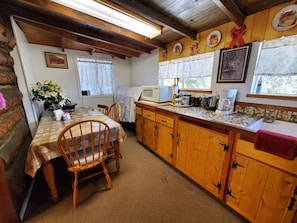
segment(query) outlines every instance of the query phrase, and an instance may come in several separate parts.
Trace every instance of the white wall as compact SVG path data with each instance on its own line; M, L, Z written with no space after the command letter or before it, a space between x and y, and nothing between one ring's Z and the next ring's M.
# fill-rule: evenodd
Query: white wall
M131 61L131 86L152 85L158 85L158 59L159 61L158 53L158 49L151 51L151 54L143 54L138 58L132 58Z

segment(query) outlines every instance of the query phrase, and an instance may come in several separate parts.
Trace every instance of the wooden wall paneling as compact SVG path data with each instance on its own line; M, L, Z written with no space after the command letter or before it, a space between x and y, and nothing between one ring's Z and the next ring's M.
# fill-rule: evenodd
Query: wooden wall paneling
M243 34L244 43L247 44L245 43L249 43L251 42L251 38L253 27L254 19L254 15L250 16L249 16L245 18L244 23L246 26L246 30L244 36Z
M245 43L248 43L258 41L269 40L282 37L280 36L288 36L292 35L297 34L297 26L289 30L282 32L277 31L273 29L272 25L272 21L275 15L283 8L294 3L291 0L290 2L253 14L245 18L245 23L247 27L246 33L243 35ZM231 36L231 32L232 28L239 28L234 22L230 22L219 26L199 33L199 37L197 37L198 43L198 54L201 54L228 47L232 39ZM173 55L172 50L173 46L177 41L167 44L167 59L162 58L161 53L162 50L160 48L159 55L160 61L169 60L183 57L184 56L189 56L189 46L185 45L192 42L187 39L188 38L183 38L184 44L185 52L178 56ZM214 30L220 30L222 34L222 39L220 43L215 48L211 48L206 45L206 39L209 33Z
M266 29L268 22L269 11L267 10L263 10L265 11L262 11L253 15L253 23L251 27L252 27L251 35L250 40L252 42L262 41L264 39L266 31ZM262 22L259 22L260 21ZM264 27L266 28L263 28Z
M279 6L272 8L268 10L269 12L268 21L266 27L266 31L264 39L266 40L270 40L274 39L279 38L282 36L282 33L277 31L273 29L272 25L272 21L275 16L281 9L285 7L286 6L282 5L280 6Z
M199 43L198 50L198 54L202 54L208 52L209 49L206 48L208 48L206 44L206 39L209 32L208 30L206 31L202 31L204 32L199 33Z

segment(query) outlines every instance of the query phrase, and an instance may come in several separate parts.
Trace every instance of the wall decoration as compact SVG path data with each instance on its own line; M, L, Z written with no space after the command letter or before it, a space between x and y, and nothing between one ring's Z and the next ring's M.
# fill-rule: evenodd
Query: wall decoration
M176 43L173 48L173 54L177 56L181 54L183 49L182 44L180 43Z
M67 56L66 54L62 54L47 52L45 52L46 63L47 67L58 68L63 68L68 69Z
M199 52L197 52L198 48L198 43L197 42L193 42L195 43L190 47L190 51L191 51L190 55L195 55Z
M244 23L243 25L238 28L240 29L232 28L231 33L232 41L230 43L228 48L229 48L233 49L236 44L237 41L237 47L239 47L244 46L244 42L243 35L245 34L246 30L246 26Z
M297 25L297 5L291 5L289 6L288 6L279 11L275 16L272 22L272 25L275 30L280 31L285 31L290 29Z
M252 44L247 44L242 47L231 49L221 49L220 52L219 68L218 69L217 83L243 83L245 82L245 78L248 65L249 57Z
M217 30L212 31L207 37L206 42L206 43L208 47L214 47L218 45L220 43L221 39L221 32Z

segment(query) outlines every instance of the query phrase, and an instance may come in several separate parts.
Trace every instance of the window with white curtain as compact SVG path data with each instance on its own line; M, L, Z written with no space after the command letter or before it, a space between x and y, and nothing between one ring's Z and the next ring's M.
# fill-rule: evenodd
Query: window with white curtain
M114 94L115 87L114 72L113 65L112 61L95 59L87 58L81 58L77 57L76 60L79 79L80 87L81 92L88 92L87 95L94 96L106 96Z
M209 53L201 54L193 56L162 62L159 63L159 71L158 76L160 85L173 85L175 78L179 78L179 89L186 89L207 90L211 88L212 69L213 67L214 52Z
M261 46L259 51L259 55L254 75L252 88L251 93L263 94L282 95L297 95L297 36L283 37L282 38L268 41L264 41Z

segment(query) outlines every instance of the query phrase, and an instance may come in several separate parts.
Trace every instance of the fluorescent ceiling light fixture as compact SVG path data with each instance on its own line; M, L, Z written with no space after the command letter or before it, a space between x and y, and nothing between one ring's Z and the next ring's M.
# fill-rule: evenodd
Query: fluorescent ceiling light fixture
M105 21L124 28L137 33L144 36L151 38L155 37L161 34L161 28L135 18L109 7L94 0L52 0L52 1L65 6L84 13Z

